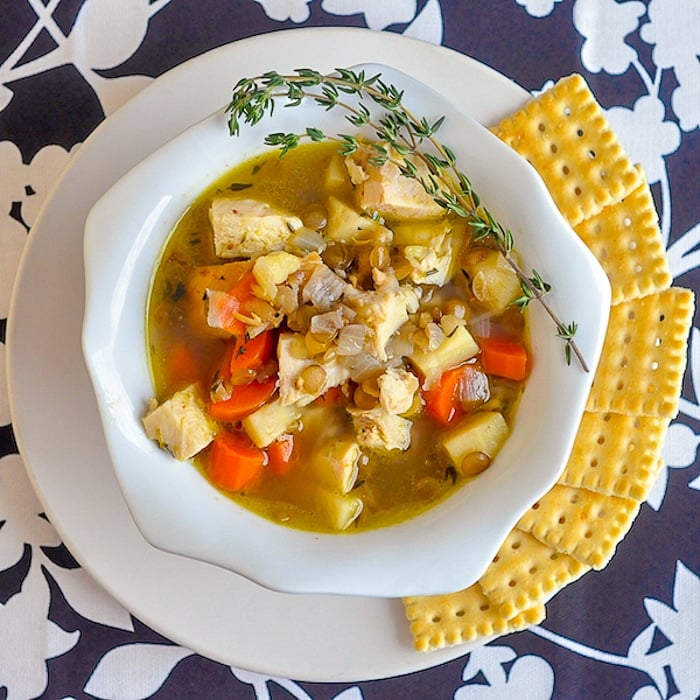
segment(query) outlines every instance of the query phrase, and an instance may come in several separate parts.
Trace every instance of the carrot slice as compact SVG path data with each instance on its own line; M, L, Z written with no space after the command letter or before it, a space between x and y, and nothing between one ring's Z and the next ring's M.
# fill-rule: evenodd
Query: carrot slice
M295 448L294 436L291 434L285 434L270 444L267 448L268 458L269 458L268 469L273 473L281 476L289 472L293 467L297 459Z
M275 377L263 382L252 382L248 384L234 386L231 397L223 401L209 403L209 415L216 420L227 422L237 421L249 415L266 403L277 390L277 381Z
M231 377L241 371L258 368L271 357L275 348L275 336L274 331L265 331L251 338L247 338L246 334L237 335L234 343L229 366Z
M253 298L252 288L255 283L255 278L251 272L249 272L227 291L209 290L207 297L208 306L207 319L208 323L211 327L221 329L237 336L243 336L246 331L246 324L240 320L239 315L246 315L249 303Z
M257 447L244 435L227 432L222 432L217 435L212 443L209 460L209 476L213 483L218 487L232 491L239 491L250 485L262 472L267 460L265 452Z
M460 413L459 394L458 390L462 371L461 366L446 370L441 376L439 384L423 393L426 405L426 411L439 422L444 425L451 424Z
M528 352L522 344L510 340L495 338L482 338L477 341L481 348L481 361L487 373L498 376L518 381L524 380L528 374Z

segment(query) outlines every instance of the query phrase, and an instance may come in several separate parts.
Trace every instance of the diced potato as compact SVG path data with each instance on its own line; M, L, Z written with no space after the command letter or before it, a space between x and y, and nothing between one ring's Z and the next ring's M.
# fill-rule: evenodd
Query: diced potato
M346 185L349 185L349 177L344 163L344 159L341 155L337 154L330 159L326 173L325 182L327 188L333 190L338 189Z
M359 498L354 496L337 494L319 485L315 491L315 506L317 511L329 527L335 530L340 531L347 529L361 513L363 508L363 501Z
M451 335L447 336L443 342L434 350L429 351L415 350L408 359L411 363L424 377L423 387L428 388L439 379L443 372L472 358L479 352L479 346L466 328L462 326L457 326Z
M266 447L283 434L289 431L295 423L301 416L301 408L291 405L283 405L278 398L260 408L256 411L242 420L242 426L255 445L261 448Z
M277 285L284 283L290 275L298 270L301 266L301 258L283 251L277 251L257 258L253 267L253 275L263 291L265 298L271 300L275 299L277 291Z
M485 307L492 311L504 310L510 302L521 294L520 280L515 272L499 251L483 248L470 251L465 257L463 267L471 281L471 289L476 299Z
M355 241L359 233L371 231L376 233L376 243L388 243L392 237L391 231L344 201L334 196L330 196L327 201L328 221L324 233L328 239L343 242L351 242Z
M436 241L442 241L451 230L452 226L451 222L446 218L434 220L423 220L415 221L409 220L392 222L392 229L394 233L394 243L398 245L410 245L429 246L434 245Z
M314 445L312 464L310 465L313 477L327 486L346 495L354 486L358 473L359 460L361 452L356 440L344 440L329 440L322 444Z
M166 448L177 460L188 460L207 446L215 436L214 424L209 418L195 385L191 385L175 393L161 405L154 404L142 419L147 436L158 442L160 446Z
M487 456L489 460L493 459L501 448L509 434L509 429L501 413L490 411L483 411L466 416L455 426L443 434L441 441L444 448L454 466L461 471L466 459L476 453L482 453Z

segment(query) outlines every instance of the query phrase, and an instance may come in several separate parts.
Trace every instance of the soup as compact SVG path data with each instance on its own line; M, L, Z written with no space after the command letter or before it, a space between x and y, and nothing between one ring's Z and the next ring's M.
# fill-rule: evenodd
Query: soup
M367 150L341 157L335 144L300 145L282 158L271 152L241 164L212 185L191 204L172 233L155 270L147 313L148 350L156 394L143 419L146 432L177 458L191 461L213 485L238 503L271 520L311 531L344 532L387 526L422 513L488 468L510 432L529 367L526 316L511 303L522 293L518 277L503 256L485 240L475 241L465 221L437 206L416 181L405 177L390 163L374 165Z

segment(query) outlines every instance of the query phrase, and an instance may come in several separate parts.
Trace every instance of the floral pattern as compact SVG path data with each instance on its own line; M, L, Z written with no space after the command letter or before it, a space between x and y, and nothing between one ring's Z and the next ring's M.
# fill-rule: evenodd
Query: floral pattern
M409 695L466 700L509 697L552 698L616 697L649 700L700 697L699 574L696 513L700 497L697 454L700 437L700 329L692 329L687 378L678 417L670 426L664 452L665 466L637 522L607 571L583 577L551 602L547 621L527 632L499 639L439 668L396 679L321 687L221 666L167 640L140 624L77 566L42 512L12 439L5 373L0 374L0 687L8 700L35 698L130 698L212 697L358 700ZM189 22L194 52L248 35L306 23L365 26L378 31L395 31L437 44L445 42L515 77L521 63L516 41L474 54L470 27L493 20L492 7L476 6L465 16L457 0L210 0L200 3L193 0L19 0L3 3L0 51L0 363L5 361L5 334L12 284L27 236L51 187L91 129L167 68L190 57L187 41L173 49L168 34ZM700 289L700 212L697 207L698 150L700 121L700 1L689 0L503 0L499 22L533 34L542 27L568 38L539 58L548 84L573 68L583 73L602 97L610 120L633 159L641 163L653 188L674 279ZM61 95L50 91L49 82L94 105L85 125L65 111L60 123L39 121L44 100L61 106ZM234 5L249 25L225 24ZM621 567L637 575L622 582ZM651 557L649 547L658 539L661 543ZM544 85L525 83L534 93Z

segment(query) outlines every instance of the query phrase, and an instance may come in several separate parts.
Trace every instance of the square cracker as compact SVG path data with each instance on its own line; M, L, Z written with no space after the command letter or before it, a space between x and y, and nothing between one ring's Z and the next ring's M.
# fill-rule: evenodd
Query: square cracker
M480 586L488 599L504 617L510 618L538 604L545 602L559 590L588 571L591 567L566 554L559 553L550 546L540 542L529 533L515 529L510 532L493 561L479 581Z
M584 219L596 215L607 205L619 201L640 184L642 177L628 157L582 75L574 74L560 80L550 89L533 99L520 110L506 118L493 129L495 134L530 162L542 177L559 209L573 227Z
M542 621L546 614L544 604L539 604L521 612L510 619L503 617L489 601L477 583L468 588L454 593L432 596L409 597L404 599L405 610L416 650L421 651L428 651L473 641L478 638L487 637L518 631Z
M598 214L581 222L574 230L597 258L610 280L612 294L611 303L615 304L668 288L672 280L665 250L660 231L654 201L648 184L645 178L640 185L622 200L605 208Z
M694 311L694 295L691 290L674 287L642 298L631 300L612 307L602 354L588 399L586 408L590 411L657 416L669 419L676 416L686 362L687 342Z
M650 416L630 416L621 414L584 412L570 457L558 482L570 486L583 488L607 495L632 498L640 502L645 500L658 475L660 466L660 454L668 423L666 419Z
M633 499L608 496L583 489L557 484L530 508L517 524L518 528L531 534L542 542L549 545L559 552L567 554L596 569L602 569L612 557L618 543L628 531L638 512L640 504Z

